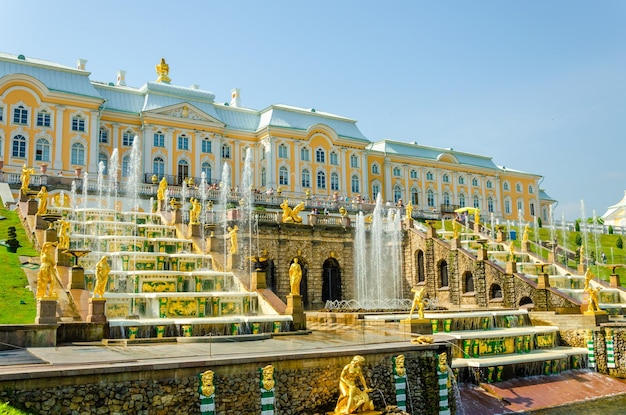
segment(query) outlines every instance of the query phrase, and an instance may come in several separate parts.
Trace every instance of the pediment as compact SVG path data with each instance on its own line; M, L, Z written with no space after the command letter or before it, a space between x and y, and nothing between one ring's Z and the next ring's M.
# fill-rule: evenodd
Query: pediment
M178 104L172 105L151 110L144 111L144 114L149 115L173 119L194 121L222 127L226 125L223 122L192 105L188 103L180 103Z

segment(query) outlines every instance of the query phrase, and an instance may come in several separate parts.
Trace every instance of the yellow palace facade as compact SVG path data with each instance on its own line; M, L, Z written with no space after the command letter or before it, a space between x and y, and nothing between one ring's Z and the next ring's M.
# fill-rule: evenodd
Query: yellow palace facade
M115 82L104 83L91 80L84 60L78 60L76 68L24 56L0 53L0 157L3 173L18 173L24 165L36 168L48 175L88 172L90 177L96 177L101 161L108 175L108 166L116 148L119 159L119 180L123 181L129 170L130 154L134 139L140 139L144 182L150 183L152 176L166 177L171 186L181 185L188 176L197 183L203 174L210 183L219 182L225 163L230 166L232 187L241 185L245 159L249 148L254 172L252 186L261 191L280 190L285 197L309 194L314 198L374 201L379 193L385 203L410 202L416 212L448 213L459 207L478 207L483 218L494 217L503 220L532 220L536 216L549 221L550 204L556 203L538 187L542 176L498 166L487 156L390 140L372 142L357 128L355 120L319 111L276 104L260 110L242 107L239 89L234 89L228 102L217 102L213 93L198 88L177 86L169 79L169 67L163 59L156 67L157 78L138 88L125 85L125 71L118 71Z

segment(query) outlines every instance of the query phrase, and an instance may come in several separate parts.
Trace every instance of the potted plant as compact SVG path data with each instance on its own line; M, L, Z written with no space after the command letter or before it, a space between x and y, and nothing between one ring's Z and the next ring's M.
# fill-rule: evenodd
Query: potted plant
M7 233L7 238L4 242L3 245L4 244L8 252L15 253L17 252L17 248L21 246L17 238L16 227L12 226L8 228Z

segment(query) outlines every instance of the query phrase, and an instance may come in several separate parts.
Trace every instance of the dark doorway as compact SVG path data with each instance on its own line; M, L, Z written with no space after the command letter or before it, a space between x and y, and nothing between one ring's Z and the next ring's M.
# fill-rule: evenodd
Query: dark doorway
M328 258L324 263L323 267L322 296L322 300L325 304L326 301L333 301L342 300L342 292L341 273L338 261L334 258Z

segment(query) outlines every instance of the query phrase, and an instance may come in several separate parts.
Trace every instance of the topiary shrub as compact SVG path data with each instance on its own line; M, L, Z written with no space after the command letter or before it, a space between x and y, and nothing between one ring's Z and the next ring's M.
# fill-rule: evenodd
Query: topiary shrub
M609 225L608 228L608 234L612 235L614 232L613 226L611 225Z
M621 236L617 238L616 243L616 247L620 249L624 248L623 247L623 241L621 237Z

